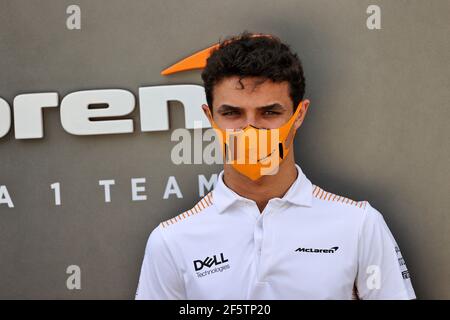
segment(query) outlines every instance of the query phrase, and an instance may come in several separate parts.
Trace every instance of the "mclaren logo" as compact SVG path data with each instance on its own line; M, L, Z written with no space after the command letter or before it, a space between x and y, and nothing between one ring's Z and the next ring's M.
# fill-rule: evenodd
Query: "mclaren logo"
M316 248L306 248L300 247L295 250L295 252L315 253L335 253L338 249L339 247L336 246L328 249Z
M127 90L115 88L105 89L82 90L69 93L61 99L59 93L55 91L19 94L14 99L12 108L7 101L0 97L0 138L4 137L14 127L15 139L39 139L44 137L44 109L53 108L59 108L61 123L64 130L70 134L83 136L111 134L127 134L135 131L135 125L133 119L129 116L135 109L137 104L134 94ZM185 128L190 129L198 128L194 121L199 121L200 128L211 128L209 122L199 105L206 103L204 88L199 85L184 84L179 85L163 85L140 87L138 97L140 117L140 128L142 132L164 131L169 130L169 124L168 101L179 101L183 105L185 116ZM205 68L207 60L213 50L219 47L218 43L196 52L163 70L160 74L166 76L189 70Z

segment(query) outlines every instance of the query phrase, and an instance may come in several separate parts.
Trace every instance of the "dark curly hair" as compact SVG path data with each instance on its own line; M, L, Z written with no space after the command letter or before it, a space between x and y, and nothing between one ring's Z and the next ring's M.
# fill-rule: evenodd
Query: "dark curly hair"
M213 86L226 77L237 76L243 89L244 87L240 80L245 77L261 77L277 82L288 81L290 86L290 96L293 102L294 110L303 98L305 91L305 79L301 62L297 54L291 51L289 45L282 43L278 37L271 35L263 35L245 31L237 36L231 36L220 42L218 48L213 49L201 74L204 84L207 102L212 112L213 98Z

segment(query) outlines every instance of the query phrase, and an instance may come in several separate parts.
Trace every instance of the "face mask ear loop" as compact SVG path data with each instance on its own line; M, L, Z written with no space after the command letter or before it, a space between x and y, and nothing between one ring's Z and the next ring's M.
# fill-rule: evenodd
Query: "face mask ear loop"
M280 141L279 146L279 155L282 160L283 158L283 145Z
M228 147L227 143L224 143L224 153L225 163L228 163L228 155L229 157Z
M302 105L303 102L300 102L296 110L292 116L291 119L289 119L287 123L278 129L285 127L283 126L290 127L290 130L288 131L292 130L292 128L299 112L300 112ZM283 159L285 155L284 153L284 149L286 149L286 153L289 152L291 145L284 147L284 144L289 135L289 132L286 137L285 141L281 142L279 142L279 155L280 159ZM294 129L293 136L295 136L296 129ZM293 139L292 138L291 144L293 143Z
M282 126L281 128L285 126L287 126L291 127L294 123L296 119L298 114L300 111L302 107L303 102L300 102L291 118L292 119L289 119L287 123Z

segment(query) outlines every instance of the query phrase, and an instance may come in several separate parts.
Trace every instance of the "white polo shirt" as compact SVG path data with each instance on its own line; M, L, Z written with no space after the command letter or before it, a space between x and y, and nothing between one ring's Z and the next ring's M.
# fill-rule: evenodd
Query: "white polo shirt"
M415 295L406 266L399 249L381 214L366 201L356 201L328 192L312 184L297 164L298 177L283 197L271 199L261 213L254 201L240 196L226 186L223 181L223 169L219 175L215 188L198 202L193 208L163 222L151 232L147 244L135 299L364 299L414 299Z

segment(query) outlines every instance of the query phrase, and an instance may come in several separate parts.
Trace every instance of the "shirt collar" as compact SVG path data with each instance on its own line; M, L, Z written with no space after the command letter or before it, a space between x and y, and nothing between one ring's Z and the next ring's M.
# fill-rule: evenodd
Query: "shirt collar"
M288 202L294 205L311 207L312 203L312 191L313 187L311 182L304 174L299 165L295 164L298 174L296 179L282 198L281 201ZM218 209L220 213L224 212L227 208L237 201L254 202L254 201L241 196L224 184L223 177L223 169L219 174L217 181L212 194L214 204Z

